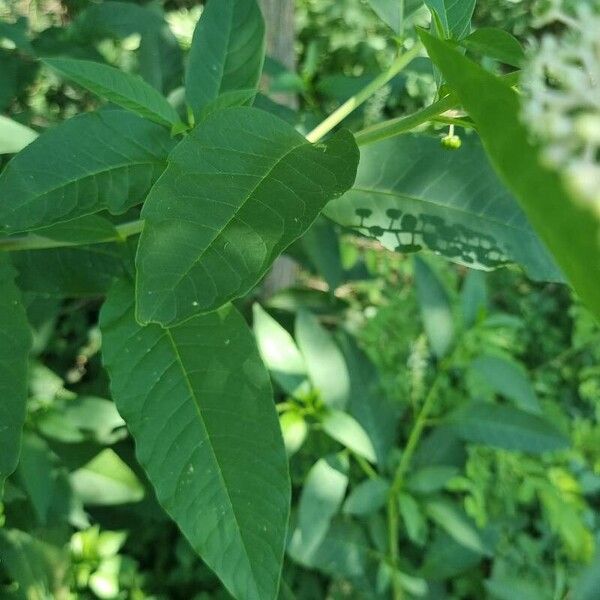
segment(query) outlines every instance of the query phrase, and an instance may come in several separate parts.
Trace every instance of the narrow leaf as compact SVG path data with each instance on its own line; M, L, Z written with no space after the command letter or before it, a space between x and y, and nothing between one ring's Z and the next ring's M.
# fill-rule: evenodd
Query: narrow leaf
M329 436L360 456L372 462L376 461L375 451L371 442L367 434L357 421L349 415L339 410L335 410L328 413L323 419L321 424L324 430Z
M355 487L352 490L345 502L343 508L343 513L363 516L371 514L376 512L385 505L388 496L390 485L389 481L381 478L374 478L365 480Z
M0 175L0 222L7 234L36 229L98 212L106 209L115 214L122 213L128 208L143 201L152 184L165 167L166 156L173 145L168 130L123 110L107 110L79 115L46 132L14 157Z
M318 460L309 472L301 492L298 510L298 523L291 536L288 551L290 555L295 561L309 565L314 554L326 537L332 518L338 513L345 494L348 482L348 459L339 455L332 455Z
M518 94L501 80L461 54L444 42L421 31L421 36L432 59L440 69L448 83L456 92L465 108L476 123L486 149L496 169L519 200L531 223L545 242L572 285L596 317L600 319L600 259L599 224L591 210L573 201L566 192L559 174L542 166L538 157L538 148L532 144L526 128L520 121L520 104Z
M134 319L133 290L126 282L116 285L102 310L103 357L110 376L113 397L136 442L137 457L155 488L160 503L176 522L193 547L221 579L236 599L263 600L276 598L289 513L290 488L286 457L267 372L263 367L251 334L240 314L230 304L219 311L189 319L177 327L164 329L157 325L141 326Z
M537 236L517 202L496 175L476 135L464 136L460 150L449 150L442 147L440 140L428 135L402 135L362 147L358 172L354 187L341 197L329 203L325 211L326 216L346 227L351 227L366 236L376 238L388 249L406 253L428 249L454 262L478 269L490 270L511 262L521 264L531 278L543 280L561 280L561 275L547 249Z
M538 454L545 452L564 449L570 445L568 439L550 423L543 418L511 407L484 403L469 403L452 413L449 418L449 422L454 430L463 440L497 448L527 452Z
M31 345L31 336L24 308L22 304L19 291L14 282L15 274L6 256L0 256L0 339L0 448L0 497L1 497L5 479L13 472L17 465L21 442L21 434L25 419L25 410L27 394L27 379L28 357Z
M258 84L263 65L265 49L265 28L264 21L256 0L210 0L204 9L194 33L186 76L186 97L194 113L198 117L205 106L224 93L239 90L256 89Z
M139 5L129 2L120 2L106 1L101 3L91 3L79 13L70 28L71 38L88 47L92 43L107 39L123 39L138 33L140 37L140 45L136 52L140 74L151 85L165 94L181 85L183 70L182 53L177 40L157 7Z
M325 404L332 408L341 409L346 405L350 391L350 380L348 370L343 356L330 333L321 325L316 317L305 310L301 310L298 314L296 321L296 338L300 349L304 357L309 378Z
M303 358L291 335L257 303L253 307L253 328L261 357L275 380L286 393L294 394L302 383L306 381L306 366Z
M60 73L65 77L107 100L134 112L143 117L170 127L179 121L176 111L158 91L139 77L122 71L114 67L91 61L63 58L45 58L43 62Z
M171 325L197 313L216 309L230 300L245 294L259 281L277 256L312 224L327 201L348 189L354 180L358 154L354 140L348 132L341 131L325 144L311 145L288 124L271 115L252 108L228 108L214 113L201 122L170 155L168 168L152 190L141 213L146 220L137 255L137 317L142 322L155 322Z
M415 257L414 270L416 289L425 331L431 347L435 355L439 358L443 357L451 347L454 337L454 329L452 309L447 291L443 283L430 265L419 257Z

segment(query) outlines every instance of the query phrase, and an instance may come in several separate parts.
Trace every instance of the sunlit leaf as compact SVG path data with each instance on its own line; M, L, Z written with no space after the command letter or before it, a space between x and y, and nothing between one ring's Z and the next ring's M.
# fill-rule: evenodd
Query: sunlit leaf
M170 155L168 168L152 190L141 213L146 220L137 255L137 316L141 322L159 322L166 325L177 323L194 314L216 309L228 301L247 293L265 273L276 257L312 224L327 201L345 191L353 183L358 152L352 136L343 130L325 144L313 145L286 123L264 112L248 107L224 109L212 114L199 124Z
M135 440L137 457L155 488L159 501L178 525L193 547L216 573L235 597L251 600L272 599L276 597L286 534L290 495L287 461L267 372L261 361L250 331L240 314L230 305L216 312L194 317L175 327L164 329L157 325L139 326L134 317L132 287L123 281L113 289L102 311L103 359L110 375L113 397Z

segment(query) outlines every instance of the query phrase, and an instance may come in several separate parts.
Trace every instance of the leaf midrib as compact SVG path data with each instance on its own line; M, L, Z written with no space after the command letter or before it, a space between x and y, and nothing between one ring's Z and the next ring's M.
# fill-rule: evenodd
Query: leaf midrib
M253 581L256 597L260 597L256 581L256 577L245 540L238 519L218 458L212 443L211 437L202 415L200 404L192 383L187 373L180 353L170 328L164 330L166 337L172 346L176 361L180 367L184 380L185 381L197 412L199 421L205 433L212 456L217 467L218 474L225 492L225 496L229 504L242 545L244 549L246 559L250 571L253 575Z
M204 256L233 221L246 205L255 195L258 190L267 179L273 172L287 157L298 149L310 145L306 140L302 139L299 143L288 150L283 154L270 166L268 170L259 180L249 192L240 205L234 210L232 215L219 230L215 230L215 234L185 271L181 273L177 280L173 283L172 287L174 290L196 265L202 260ZM155 313L166 305L169 299L165 298L161 304L152 312Z

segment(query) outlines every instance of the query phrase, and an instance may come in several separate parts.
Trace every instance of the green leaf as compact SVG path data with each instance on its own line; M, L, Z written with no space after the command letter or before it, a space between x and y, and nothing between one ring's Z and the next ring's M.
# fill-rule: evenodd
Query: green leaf
M519 41L507 31L500 29L491 27L487 27L476 30L461 41L461 44L468 49L515 67L520 67L525 57L524 51Z
M453 504L449 501L444 499L428 500L425 505L427 515L452 537L457 543L474 552L486 555L491 555L490 551L486 546L479 532L475 526L467 516Z
M103 334L103 359L110 376L113 397L135 440L137 457L155 488L159 501L175 521L193 547L215 572L234 596L246 600L276 599L285 540L290 499L290 487L286 456L268 377L248 328L240 314L230 305L216 312L194 317L175 327L164 329L157 325L139 326L134 317L133 289L124 281L114 287L101 313L101 327Z
M71 483L78 496L85 505L97 505L108 506L139 502L144 498L144 489L134 473L113 450L107 448L82 467L74 471L70 477Z
M532 413L541 413L541 408L531 381L525 368L510 357L497 354L484 354L474 359L469 368L471 373L475 373L483 385L491 389L495 392L513 401L517 408Z
M479 317L487 311L488 305L488 297L485 274L479 271L473 270L469 270L466 275L460 294L462 314L465 326L470 327L476 323Z
M38 524L43 525L49 524L49 514L56 491L57 481L55 469L57 465L57 457L53 454L48 445L43 439L29 432L23 438L20 458L17 471L18 480L27 494L37 520Z
M204 9L194 33L186 76L186 98L195 115L199 116L205 106L224 93L239 90L257 88L263 66L265 50L265 28L264 21L256 0L210 0Z
M394 405L383 391L378 372L373 364L369 359L359 348L355 340L348 335L342 335L338 338L345 360L350 382L350 391L346 409L348 413L354 417L367 434L374 449L377 457L377 462L383 469L387 464L388 456L395 443L399 416L399 407ZM338 378L341 372L336 372Z
M14 598L30 600L46 600L69 597L68 583L62 580L64 575L70 566L67 548L59 548L43 541L25 532L14 529L1 528L0 533L0 553L2 557L3 569L12 581L16 583L23 595L15 596L6 593L6 598Z
M551 424L543 418L511 407L484 403L469 403L458 409L450 415L449 422L454 430L462 439L466 441L502 449L528 452L535 454L569 448L569 440Z
M355 186L340 198L329 203L325 210L326 216L344 226L353 228L364 235L378 239L386 248L404 253L428 249L453 261L474 268L489 270L513 261L522 265L530 277L541 280L561 280L561 275L547 250L530 226L518 203L497 177L475 135L464 136L460 150L449 150L442 147L439 139L426 135L402 135L361 147L360 162Z
M17 465L21 442L21 434L25 419L27 392L28 357L32 341L24 306L21 300L20 293L14 282L15 273L6 256L0 255L0 337L0 448L0 497L1 497L5 479L13 472Z
M591 565L585 567L578 578L572 594L572 600L595 600L599 588L600 590L600 553L597 553Z
M126 272L125 267L128 247L117 244L95 244L95 245L12 252L13 263L18 271L17 283L24 291L33 292L48 297L60 298L97 296L106 293L114 280Z
M155 180L165 168L166 156L174 144L167 130L123 110L107 110L94 113L81 114L46 132L14 157L0 175L0 222L7 233L28 231L77 218L107 209L114 214L122 213L131 206L141 203Z
M343 409L347 403L350 390L350 376L343 355L330 333L321 325L316 317L305 310L300 310L296 320L295 334L297 342L304 359L309 377L313 385L319 393L324 403L331 408Z
M429 494L440 491L445 488L448 482L459 473L459 469L453 466L441 465L433 465L420 468L411 473L407 483L407 487L411 492L419 494Z
M63 58L47 58L42 61L68 79L115 104L132 111L143 117L162 125L171 126L178 122L179 118L175 110L159 92L139 77L122 71L114 67L91 61Z
M398 497L398 507L408 536L411 541L422 547L426 542L428 530L427 521L420 506L414 497L406 493L400 493Z
M338 410L334 410L327 413L323 418L321 424L323 429L329 436L360 456L372 462L376 462L376 457L374 448L368 435L356 420L348 414ZM331 371L330 376L336 372Z
M333 293L337 287L341 285L344 280L344 273L340 253L340 247L338 235L332 223L324 218L320 217L308 230L299 241L303 252L317 272L324 278L328 285L330 293Z
M327 201L348 189L354 180L358 152L352 136L343 130L324 144L312 145L289 125L273 116L253 108L242 107L226 109L212 114L195 128L170 155L168 168L152 190L141 213L146 220L137 255L137 316L140 322L158 322L164 325L177 323L194 314L214 310L228 301L245 294L259 281L277 256L312 224Z
M183 72L183 64L182 53L177 40L159 11L154 7L144 7L128 2L118 2L106 1L101 3L91 4L84 10L80 12L70 28L71 40L78 41L84 46L106 39L123 39L138 33L140 37L140 45L136 52L140 74L153 87L166 94L180 85Z
M573 201L566 192L559 174L542 166L538 157L538 149L531 141L526 128L520 121L520 103L518 94L501 80L462 55L448 44L421 31L421 36L432 59L440 69L448 83L456 92L463 105L475 122L486 149L497 171L518 199L532 224L553 254L559 266L589 309L600 319L600 260L599 223L591 210Z
M298 509L298 522L291 536L288 548L289 555L297 562L310 566L314 554L326 537L333 517L338 513L345 494L348 482L348 459L341 455L331 455L318 460L310 470L306 478L300 497Z
M415 257L414 266L414 272L417 294L424 326L430 346L434 354L439 358L443 357L449 350L454 340L454 329L452 309L447 291L443 283L430 265L419 257Z
M353 488L345 502L343 508L343 512L347 514L358 515L362 516L371 514L376 512L384 506L387 500L390 487L390 482L382 478L374 478L365 480Z
M61 242L77 244L90 244L104 242L118 238L118 233L114 224L104 217L95 214L81 217L68 221L56 224L49 227L36 230L36 235L53 240Z
M293 395L306 380L306 366L303 358L291 335L257 303L253 305L253 328L261 357L275 380L285 392Z
M398 35L402 33L404 25L404 20L422 6L424 0L368 0L374 12Z
M287 455L291 456L298 451L306 439L308 432L308 424L302 415L296 412L289 411L280 416L280 424Z
M7 117L0 115L0 154L11 154L16 153L35 140L38 136L37 132Z
M471 20L477 0L424 0L426 4L429 8L438 18L443 27L445 37L449 37L459 40L470 32Z

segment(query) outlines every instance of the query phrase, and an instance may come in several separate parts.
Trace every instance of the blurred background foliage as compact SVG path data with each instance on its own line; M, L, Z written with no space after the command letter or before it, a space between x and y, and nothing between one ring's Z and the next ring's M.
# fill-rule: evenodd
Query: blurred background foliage
M578 600L600 598L600 566L596 557L600 528L600 329L564 286L532 283L512 266L490 273L470 271L429 255L416 258L385 251L378 244L340 230L323 220L289 252L298 265L294 286L267 296L259 289L239 304L253 325L265 361L272 372L294 487L292 524L280 598L390 598L392 578L398 578L406 599ZM20 466L8 482L3 500L0 536L0 597L29 599L224 599L229 597L161 509L134 456L134 447L110 398L106 376L99 359L101 340L96 324L102 295L79 273L67 273L73 292L40 293L31 269L19 282L25 287L28 316L35 332L25 441ZM150 68L143 53L158 51L172 69L159 84L176 106L183 107L177 80L201 5L183 0L143 3L145 22L133 2L131 15L115 24L113 7L84 0L0 0L0 112L38 132L97 105L96 99L37 64L34 54L61 54L104 61L135 72ZM269 83L260 102L306 130L387 67L397 49L397 37L364 0L298 0L296 4L297 68L293 73L271 58L265 65ZM437 86L429 61L420 58L346 121L354 129L425 106L435 97ZM435 403L404 479L398 511L399 572L386 561L388 540L385 500L390 481L433 389ZM531 0L478 0L474 25L501 27L527 42ZM324 411L323 398L342 389L351 398L346 413L332 415ZM399 35L411 36L412 24L428 24L428 12L417 8ZM469 403L478 405L466 426L456 426L457 412ZM298 112L272 102L288 94L298 97ZM163 14L170 28L156 32L152 23ZM60 259L47 255L50 278ZM268 352L274 346L287 349L283 359ZM497 410L502 410L510 427L501 427ZM314 543L299 543L299 530ZM92 264L82 255L83 270Z

